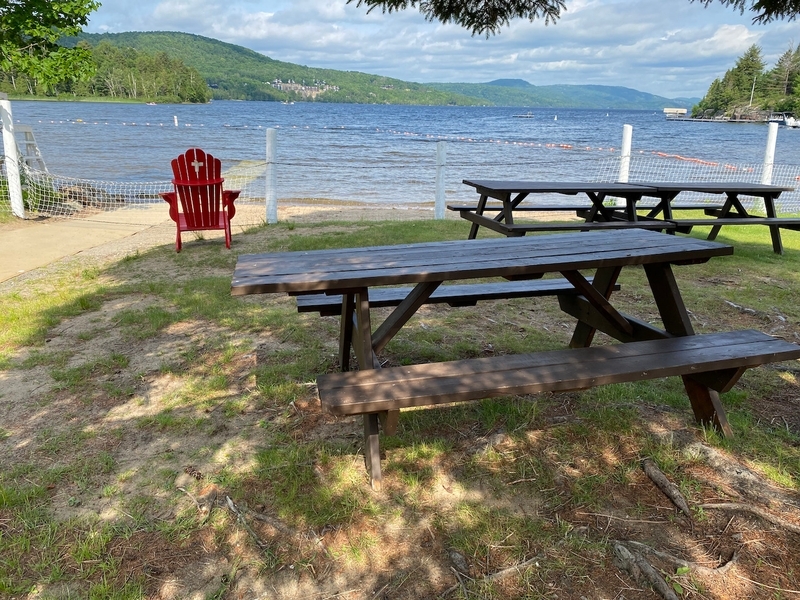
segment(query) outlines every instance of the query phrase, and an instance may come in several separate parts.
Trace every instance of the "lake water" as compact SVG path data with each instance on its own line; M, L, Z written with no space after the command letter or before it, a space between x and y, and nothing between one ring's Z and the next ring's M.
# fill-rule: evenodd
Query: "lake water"
M537 109L497 107L446 107L217 101L206 105L163 105L12 101L13 120L31 126L50 173L64 176L105 181L163 181L171 179L170 160L191 146L199 146L221 159L226 170L246 161L264 162L266 129L277 128L278 198L311 197L382 202L432 201L436 168L436 141L447 141L446 192L448 202L458 197L472 200L472 190L460 183L462 179L594 180L599 169L618 160L624 123L633 126L633 158L670 155L741 165L758 165L763 161L768 129L764 124L703 123L667 121L660 111ZM775 164L798 165L800 157L800 129L779 129Z

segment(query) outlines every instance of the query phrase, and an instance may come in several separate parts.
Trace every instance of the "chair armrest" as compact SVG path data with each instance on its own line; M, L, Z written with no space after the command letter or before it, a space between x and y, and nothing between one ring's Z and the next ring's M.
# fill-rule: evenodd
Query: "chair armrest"
M173 191L174 192L159 192L159 195L170 205L169 211L169 215L172 220L177 223L179 218L178 215L178 202L177 193Z
M235 209L234 202L239 196L241 192L240 190L223 190L222 202L227 211L229 220L235 216Z

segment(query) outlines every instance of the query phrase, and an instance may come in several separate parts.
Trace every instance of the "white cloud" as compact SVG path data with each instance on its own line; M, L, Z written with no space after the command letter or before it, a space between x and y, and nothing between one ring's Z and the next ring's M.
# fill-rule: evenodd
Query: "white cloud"
M706 7L688 0L567 0L567 9L555 25L546 26L540 21L516 20L491 39L474 35L453 24L429 23L414 9L386 14L336 0L143 0L104 0L102 8L92 16L88 31L103 32L174 30L207 36L250 48L274 59L323 68L362 71L412 81L484 82L499 78L523 78L537 85L562 83L620 85L666 96L703 95L713 79L722 75L751 44L761 44L765 60L771 65L794 41L800 41L800 24L789 22L753 26L751 17L716 3Z

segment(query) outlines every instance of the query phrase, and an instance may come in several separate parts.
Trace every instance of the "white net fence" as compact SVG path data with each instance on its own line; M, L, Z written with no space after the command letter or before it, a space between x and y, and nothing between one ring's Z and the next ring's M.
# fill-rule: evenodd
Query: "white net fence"
M764 164L752 165L734 164L696 159L674 155L656 153L631 156L628 179L630 183L643 182L728 182L763 183ZM797 189L783 192L776 202L776 208L779 213L800 213L800 165L774 164L769 182L774 185ZM595 181L607 182L619 180L621 157L615 157L599 162ZM680 196L680 203L684 205L718 203L720 199L698 192L683 192ZM748 210L753 209L757 210L763 204L760 198L740 196L742 203ZM657 198L643 198L637 205L644 207L656 204Z
M105 211L136 210L163 205L166 219L166 207L158 192L171 191L170 181L130 182L71 178L35 169L22 162L21 171L26 215L30 217L70 218L96 215ZM434 217L432 191L435 186L435 166L431 152L431 165L418 177L403 183L409 194L385 198L380 195L380 179L371 184L363 165L349 167L345 160L321 168L315 164L317 177L308 177L309 168L307 164L277 163L278 178L283 180L277 206L304 204L344 204L358 207L365 215L379 205L390 203L395 207L428 205L428 212L420 212L421 218ZM738 181L752 183L762 183L764 165L737 165L657 153L633 154L630 160L629 181ZM252 208L237 214L238 226L261 224L266 218L266 161L243 161L225 171L225 188L242 190L236 206ZM453 153L447 168L445 196L448 202L457 199L475 201L474 192L460 181L478 172L493 178L496 168L478 159ZM563 176L563 180L586 179L597 181L617 181L620 174L620 156L590 158L575 152L583 168L570 171L583 173L583 177ZM800 188L800 165L775 164L772 169L771 182L776 185ZM800 213L800 190L784 192L776 202L779 213ZM0 172L0 217L12 215L4 167ZM719 201L704 194L687 192L680 195L681 204L702 203ZM331 180L341 180L338 189L344 191L372 185L375 192L360 191L349 198L346 193L337 195L331 188ZM743 203L749 208L758 209L757 199L742 197ZM373 202L353 202L353 196L374 198ZM391 173L403 173L403 164L394 164ZM526 173L517 179L537 179L536 173ZM507 164L521 166L516 156L510 156ZM384 170L388 167L379 161L371 168ZM391 219L391 211L377 211ZM131 213L131 222L136 222L136 213ZM504 172L495 178L508 178ZM648 199L643 199L641 206L647 206Z
M172 191L173 187L170 181L134 182L94 180L67 177L31 168L23 163L21 169L24 203L26 215L32 217L54 217L59 218L82 217L107 211L134 210L163 205L167 216L166 205L158 193ZM264 204L265 192L265 163L248 166L226 177L225 189L238 189L243 192L236 204ZM4 169L0 174L0 214L11 212L7 181Z

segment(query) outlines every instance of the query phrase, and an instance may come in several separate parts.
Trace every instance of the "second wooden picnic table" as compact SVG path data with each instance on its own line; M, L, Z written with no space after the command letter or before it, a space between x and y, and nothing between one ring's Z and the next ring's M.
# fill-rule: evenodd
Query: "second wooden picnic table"
M611 182L560 182L481 180L464 180L463 183L476 189L480 196L477 205L449 205L450 210L459 210L461 217L472 222L468 238L475 239L481 226L508 236L520 236L537 231L566 231L602 229L644 228L673 233L688 233L694 226L712 226L708 239L714 240L723 225L759 224L769 226L774 253L783 254L780 228L800 230L800 218L779 217L775 202L782 192L794 189L789 187L741 182L655 182L641 181L625 183ZM680 209L704 209L705 218L675 218L673 204L683 192L697 192L713 196L724 196L724 201L712 203L695 203L680 205ZM560 222L546 221L515 223L514 213L523 211L570 211L582 217L584 222ZM524 202L532 196L553 195L583 196L587 200L564 204ZM749 196L761 199L766 216L749 213L740 196ZM642 198L656 198L656 205L640 206ZM501 206L489 204L489 199L500 200ZM497 214L487 217L486 211ZM611 203L606 202L611 198L618 199Z

